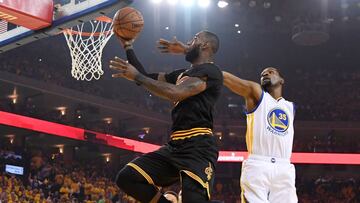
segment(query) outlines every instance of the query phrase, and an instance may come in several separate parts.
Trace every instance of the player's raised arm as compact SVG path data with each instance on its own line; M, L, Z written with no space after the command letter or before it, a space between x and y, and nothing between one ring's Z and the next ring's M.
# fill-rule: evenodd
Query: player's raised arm
M258 103L261 97L262 91L261 85L257 83L252 81L242 79L230 73L223 71L224 83L225 86L233 92L245 98L247 111L251 111Z
M185 55L187 51L189 48L189 46L176 39L176 37L174 37L172 41L170 41L163 39L159 39L157 47L161 53L166 53L178 55Z
M197 77L189 77L181 83L177 85L171 84L166 82L155 80L140 73L132 64L128 63L122 59L115 57L116 58L110 61L110 68L119 72L119 73L113 75L114 78L122 77L132 81L134 81L143 86L148 90L154 94L160 97L173 102L178 102L195 95L200 93L206 89L206 81Z
M165 73L147 73L147 72L144 68L144 67L138 59L133 49L133 44L135 40L135 39L130 40L126 40L118 36L117 37L118 39L125 50L128 62L132 65L141 73L146 76L151 78L155 80L166 81L165 78Z

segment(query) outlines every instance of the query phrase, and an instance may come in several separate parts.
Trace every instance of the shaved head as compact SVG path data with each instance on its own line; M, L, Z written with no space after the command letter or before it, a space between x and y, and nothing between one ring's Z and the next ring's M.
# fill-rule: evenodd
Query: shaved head
M200 32L202 33L204 37L204 41L208 43L209 43L210 46L212 51L214 54L218 51L219 47L219 39L217 35L209 31L204 31Z

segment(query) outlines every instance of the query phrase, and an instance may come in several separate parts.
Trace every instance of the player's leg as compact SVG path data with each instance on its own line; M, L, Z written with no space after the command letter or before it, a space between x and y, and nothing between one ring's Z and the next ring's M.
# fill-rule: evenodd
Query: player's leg
M121 189L126 193L131 196L142 202L150 202L154 199L158 198L158 202L170 202L165 199L165 198L161 196L159 189L154 185L149 183L149 182L144 176L140 174L130 166L126 166L122 169L121 169L117 176L116 180L117 186Z
M211 203L209 202L215 203L219 201L210 201L209 198L209 188L206 188L196 180L185 173L182 173L181 177L182 191L182 203Z
M295 185L295 168L293 164L277 164L276 167L276 175L271 182L270 192L269 197L269 201L272 203L294 203L298 202Z
M252 160L248 159L250 160L245 160L242 164L242 168L240 181L241 193L241 202L260 203L266 203L270 201L268 201L269 181L269 172L271 171L271 167L265 162Z
M190 203L197 202L195 203L209 202L213 184L216 165L218 154L216 145L216 141L214 137L210 135L203 135L194 137L181 141L181 150L174 151L173 156L173 161L181 170L182 198L183 203ZM179 141L173 141L174 144Z
M116 182L119 188L129 195L142 202L168 202L160 192L158 187L163 186L168 186L179 180L178 170L173 166L171 164L165 155L168 153L166 147L162 147L162 148L154 152L149 153L142 156L134 160L126 165L117 175Z

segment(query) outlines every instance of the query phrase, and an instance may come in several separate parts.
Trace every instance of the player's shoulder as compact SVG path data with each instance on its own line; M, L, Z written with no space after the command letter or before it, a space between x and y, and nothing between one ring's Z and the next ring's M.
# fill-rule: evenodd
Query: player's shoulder
M285 103L293 105L295 103L292 101L290 101L285 98L283 98L283 99Z
M200 69L211 69L220 71L220 67L216 64L211 62L212 63L207 63L199 64L193 67Z
M223 76L222 71L221 71L219 66L214 63L202 63L204 64L200 64L193 67L192 71L195 72L201 72L205 73L214 77L214 76L218 78L223 78Z
M294 112L296 108L295 103L284 98L283 99L283 103L289 108L293 110L293 112Z
M176 73L179 74L187 71L190 69L180 68L182 69L176 69L172 71L169 73L166 74Z

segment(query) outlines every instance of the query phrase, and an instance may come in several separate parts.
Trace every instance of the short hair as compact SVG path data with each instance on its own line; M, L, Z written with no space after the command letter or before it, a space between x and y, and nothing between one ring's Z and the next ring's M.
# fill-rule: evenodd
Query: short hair
M281 69L276 68L272 66L269 66L264 69L263 70L263 71L267 69L272 69L277 72L280 77L284 79L284 77L280 70Z
M203 31L205 37L207 42L209 42L212 50L214 54L215 53L218 51L219 47L219 39L217 35L209 31Z

